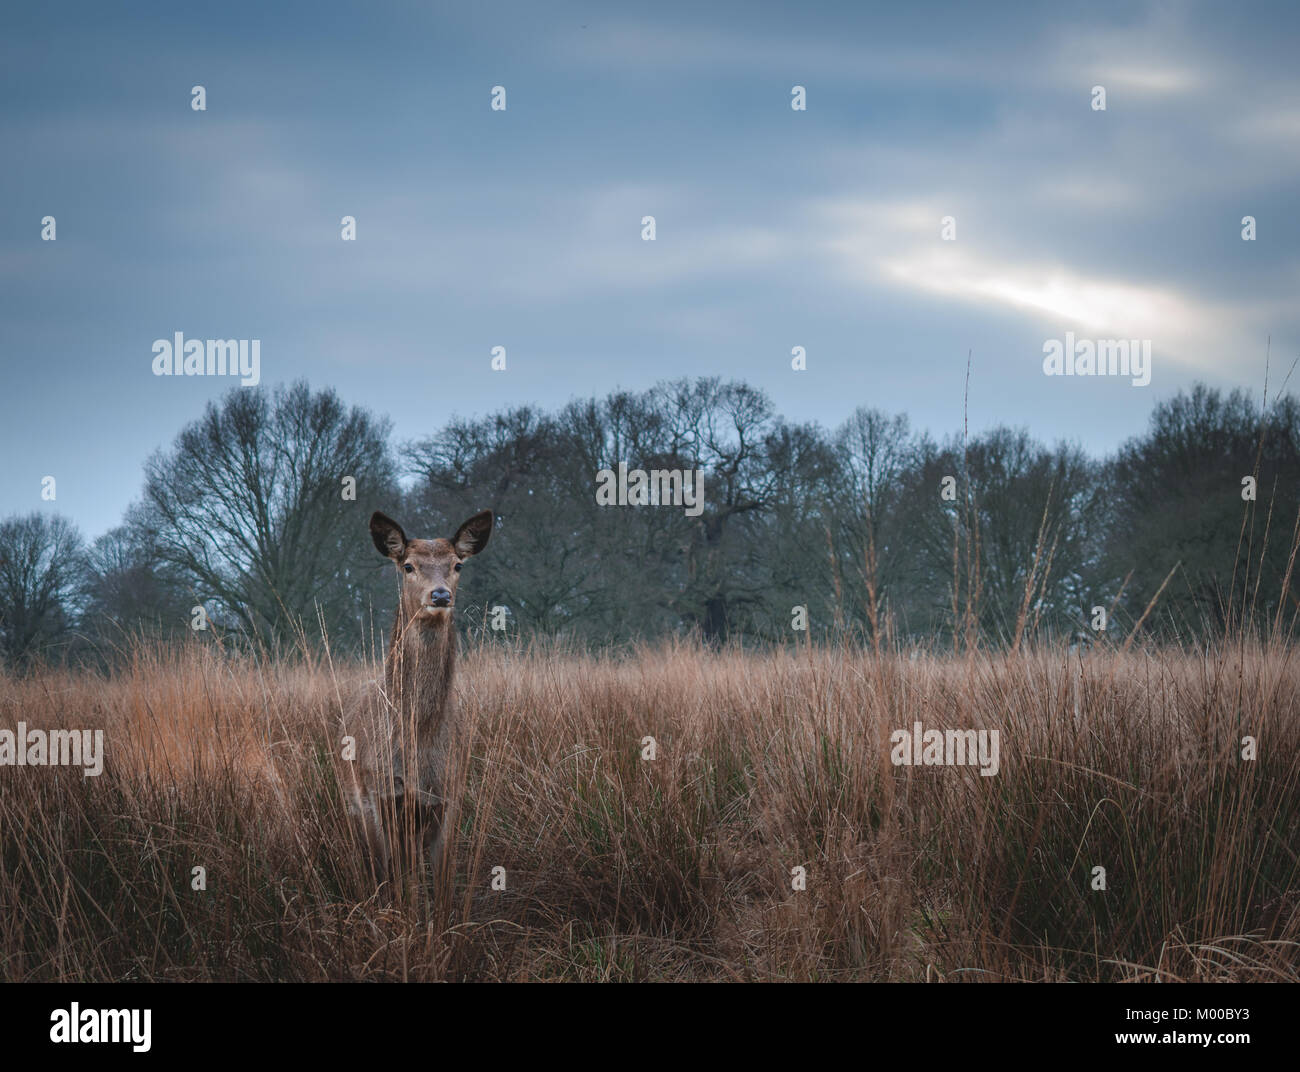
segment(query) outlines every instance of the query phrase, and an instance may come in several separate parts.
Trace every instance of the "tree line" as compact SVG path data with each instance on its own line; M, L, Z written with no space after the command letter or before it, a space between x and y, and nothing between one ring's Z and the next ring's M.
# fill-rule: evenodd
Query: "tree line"
M742 382L698 377L573 401L556 411L521 405L475 419L454 419L428 437L395 444L388 420L307 384L233 389L146 461L142 494L114 529L87 544L68 520L38 511L0 521L0 654L10 665L71 658L106 659L131 636L196 634L277 651L328 641L333 651L369 650L386 629L396 593L390 565L375 556L366 525L375 508L400 519L409 534L449 535L464 518L487 506L498 515L492 553L473 563L461 585L459 622L488 639L548 635L595 647L691 633L712 644L838 637L880 647L920 642L958 649L1051 637L1080 641L1127 636L1135 627L1166 640L1187 641L1241 627L1289 631L1298 607L1292 579L1300 521L1300 404L1289 394L1259 406L1247 393L1197 386L1155 406L1148 428L1099 461L1069 443L1047 444L1009 426L937 440L902 416L862 406L836 429L784 420L764 393ZM626 469L704 471L704 507L598 505L597 473Z

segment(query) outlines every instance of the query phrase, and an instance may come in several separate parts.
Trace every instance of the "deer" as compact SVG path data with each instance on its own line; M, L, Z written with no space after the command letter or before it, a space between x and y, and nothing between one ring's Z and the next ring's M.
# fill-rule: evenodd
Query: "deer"
M484 510L467 519L450 539L409 539L398 523L380 511L373 514L368 525L376 549L395 564L400 585L399 600L385 658L382 684L376 681L353 707L352 720L359 733L354 760L345 766L347 813L360 824L379 886L406 870L409 849L421 850L436 888L449 877L448 835L456 823L454 760L457 721L453 682L458 651L452 616L462 563L488 545L495 521L492 510Z

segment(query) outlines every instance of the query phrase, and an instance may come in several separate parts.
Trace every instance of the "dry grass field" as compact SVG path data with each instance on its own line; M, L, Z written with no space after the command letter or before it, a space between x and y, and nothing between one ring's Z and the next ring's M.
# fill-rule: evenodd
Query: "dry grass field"
M454 890L435 899L415 883L381 899L341 806L335 767L338 696L377 666L307 661L266 663L199 645L169 652L141 650L113 677L58 671L0 681L0 727L104 728L107 762L99 778L77 769L0 767L0 976L7 980L1281 980L1300 981L1300 678L1290 646L1236 644L1201 653L1047 650L961 657L804 647L760 654L669 645L618 657L488 647L464 653L456 686L467 731ZM985 778L974 768L892 766L888 734L918 721L928 728L998 728L1001 770ZM1240 758L1244 735L1258 738L1258 759ZM792 889L793 867L806 868L807 889ZM192 889L193 868L206 868L206 890ZM657 759L642 759L644 737L656 739ZM505 868L505 890L491 888L494 867ZM1092 889L1097 866L1106 868L1106 890Z

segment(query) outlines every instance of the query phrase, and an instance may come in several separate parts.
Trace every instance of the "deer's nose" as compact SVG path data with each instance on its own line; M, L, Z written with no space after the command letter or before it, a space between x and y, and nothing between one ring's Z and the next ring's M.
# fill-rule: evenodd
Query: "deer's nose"
M451 601L451 593L449 589L445 587L439 587L432 590L430 597L430 601L433 606L449 606Z

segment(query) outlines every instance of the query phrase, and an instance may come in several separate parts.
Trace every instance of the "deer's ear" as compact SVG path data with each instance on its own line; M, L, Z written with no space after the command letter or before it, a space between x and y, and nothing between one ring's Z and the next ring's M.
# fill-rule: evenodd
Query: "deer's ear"
M491 510L485 510L470 518L461 525L452 541L456 553L463 558L481 552L489 541L494 523L494 516Z
M381 512L375 512L370 519L369 527L375 547L382 554L399 562L405 554L408 541L401 526Z

